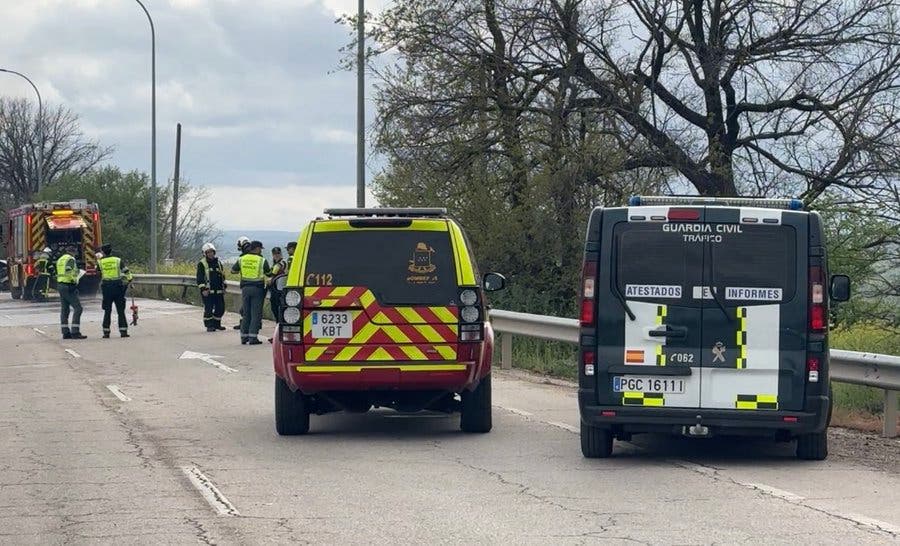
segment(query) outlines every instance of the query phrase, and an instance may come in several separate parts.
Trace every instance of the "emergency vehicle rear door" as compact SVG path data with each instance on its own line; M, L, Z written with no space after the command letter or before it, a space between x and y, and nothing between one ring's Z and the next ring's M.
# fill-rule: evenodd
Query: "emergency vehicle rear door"
M805 384L806 312L807 214L775 209L708 207L706 217L704 246L704 283L693 291L703 295L702 387L701 408L750 410L802 409Z
M604 210L599 262L611 267L599 267L600 298L598 302L598 402L602 405L696 408L700 404L701 381L700 375L702 327L700 302L694 301L689 288L701 282L703 265L702 245L693 245L684 241L682 228L690 224L668 222L667 206Z

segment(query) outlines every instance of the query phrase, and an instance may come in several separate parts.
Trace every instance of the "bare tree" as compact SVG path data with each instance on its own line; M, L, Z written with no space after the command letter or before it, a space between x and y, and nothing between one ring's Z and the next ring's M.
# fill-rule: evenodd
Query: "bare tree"
M64 107L44 108L42 119L38 120L36 108L27 100L0 98L0 193L8 204L27 202L38 189L37 171L38 151L43 146L43 173L45 185L50 185L63 174L68 172L78 175L84 174L110 155L112 149L102 147L96 142L89 140L82 132L76 115ZM44 139L39 143L38 123L42 123Z
M210 207L210 194L208 188L201 186L194 186L184 179L179 182L178 217L176 224L176 248L172 254L176 260L191 261L198 258L201 254L201 248L203 244L219 238L221 234L215 224L207 214ZM173 207L171 202L173 197L171 182L163 197L163 215L160 224L171 228ZM168 256L168 251L163 254Z

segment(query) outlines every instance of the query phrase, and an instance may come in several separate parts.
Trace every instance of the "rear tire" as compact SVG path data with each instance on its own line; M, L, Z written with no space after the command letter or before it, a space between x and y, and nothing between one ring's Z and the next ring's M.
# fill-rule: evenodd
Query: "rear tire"
M580 429L582 455L586 458L607 458L611 456L613 444L613 437L609 430L591 426L582 422Z
M812 460L819 461L827 459L828 451L827 428L819 433L806 434L798 436L797 441L796 456L802 460Z
M299 435L305 434L309 431L310 417L305 398L301 391L293 392L282 378L276 376L275 383L275 424L277 433L282 436Z
M462 431L472 433L487 433L492 429L491 376L487 374L479 383L475 390L463 392L461 396L461 410L460 427Z

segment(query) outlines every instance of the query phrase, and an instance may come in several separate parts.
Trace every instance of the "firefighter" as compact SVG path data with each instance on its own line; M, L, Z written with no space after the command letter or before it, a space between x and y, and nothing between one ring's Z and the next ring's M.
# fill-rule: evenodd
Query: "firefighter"
M129 338L127 320L125 315L126 299L125 295L127 288L133 277L121 258L113 255L111 244L106 244L101 247L103 257L98 261L101 274L102 308L104 313L102 322L103 338L110 338L111 315L112 307L115 304L118 322L118 328L121 338Z
M232 268L232 273L239 273L242 298L241 344L257 345L262 343L258 338L258 334L261 327L261 317L265 298L266 278L271 275L271 269L267 260L262 256L263 244L259 241L253 241L249 246L248 253L241 256Z
M86 339L87 337L80 332L80 320L83 308L80 302L78 291L79 270L74 256L76 249L73 245L66 248L56 262L57 280L57 289L59 293L61 302L60 321L61 330L63 339ZM69 322L70 309L73 313L71 324Z
M237 249L241 257L248 252L250 242L249 238L245 236L242 236L237 239L236 243ZM236 330L241 330L241 324L239 320L239 323L232 328ZM239 315L243 316L243 306L239 310Z
M34 288L34 297L39 301L46 301L50 280L50 256L51 250L47 246L39 255L35 263L35 268L38 274Z
M277 323L280 319L280 313L282 297L282 293L277 287L277 281L288 273L286 260L283 258L281 248L275 247L271 250L272 262L271 277L269 289L270 304L273 318ZM273 343L273 338L268 338L269 343Z
M202 247L204 257L198 262L196 276L204 305L204 325L209 333L226 329L220 323L225 310L225 275L223 267L216 255L216 247L211 243L205 243Z

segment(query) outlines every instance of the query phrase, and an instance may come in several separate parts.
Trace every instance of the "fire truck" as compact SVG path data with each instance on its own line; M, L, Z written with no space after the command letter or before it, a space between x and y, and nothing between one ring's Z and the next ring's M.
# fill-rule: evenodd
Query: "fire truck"
M62 202L27 204L7 212L8 220L2 231L5 244L8 264L9 289L14 299L32 299L38 273L34 263L46 247L50 249L49 257L51 265L61 256L67 246L74 245L76 249L75 256L79 268L85 272L79 282L79 290L86 294L96 293L100 280L100 274L95 253L102 244L99 206L82 199ZM56 280L55 275L51 275L50 286L55 288Z

